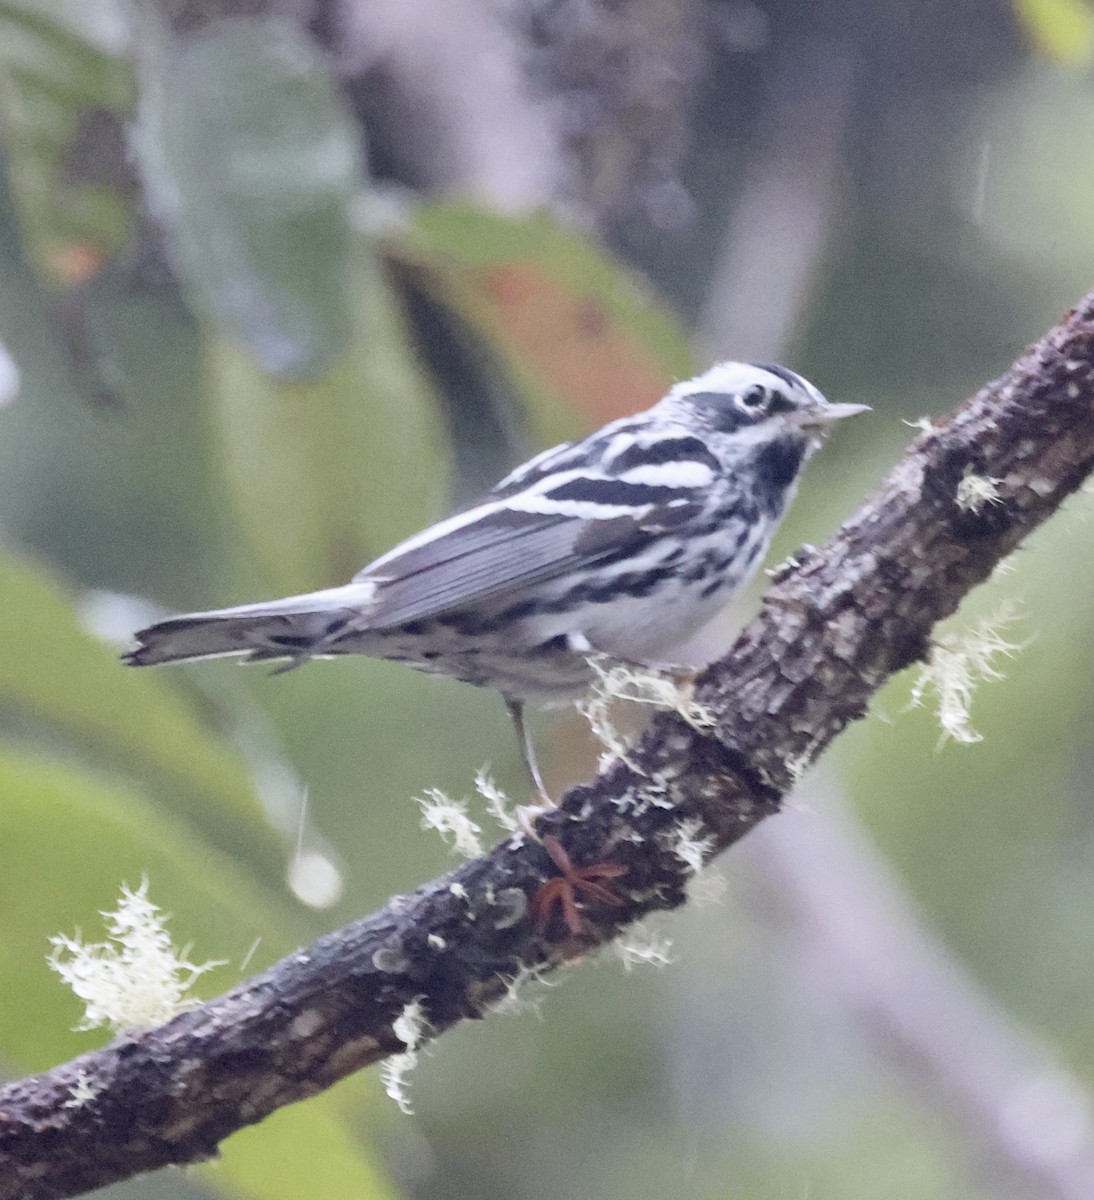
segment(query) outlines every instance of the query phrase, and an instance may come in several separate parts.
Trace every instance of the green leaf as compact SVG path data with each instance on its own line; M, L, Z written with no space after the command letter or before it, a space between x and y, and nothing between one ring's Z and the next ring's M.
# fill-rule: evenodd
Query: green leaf
M513 219L451 203L422 209L408 227L392 232L386 247L392 259L483 338L508 367L528 409L535 440L548 443L655 403L674 380L693 374L693 360L685 334L641 283L580 235L562 228L547 215Z
M1015 8L1020 21L1042 55L1058 62L1073 66L1087 66L1094 60L1094 7L1086 0L1015 0Z
M331 1092L272 1114L259 1124L237 1132L225 1144L221 1161L202 1168L202 1180L223 1194L263 1200L296 1200L313 1195L328 1200L393 1200L400 1193L366 1156L340 1113L349 1105L340 1103L343 1098L359 1110L364 1088L360 1080L350 1079Z
M361 181L359 134L339 102L320 52L289 22L272 18L215 22L186 37L165 36L158 49L145 54L140 113L135 145L148 194L174 245L177 266L200 309L247 346L267 370L294 378L320 370L340 354L349 338L349 202Z
M115 0L90 0L47 4L40 0L0 0L0 124L13 194L31 257L41 275L54 284L74 284L88 277L129 239L132 204L124 189L121 155L114 170L104 170L102 148L110 115L120 122L133 102L133 85L128 63L118 56L124 37L124 22ZM120 123L112 131L120 145Z
M268 376L244 353L222 341L212 342L210 356L211 387L223 429L222 446L244 524L274 584L284 591L309 590L346 581L373 556L440 515L449 492L450 452L436 398L411 353L400 307L369 247L361 242L355 256L352 313L354 328L351 349L336 366L314 382L290 383Z
M147 875L150 899L171 915L169 927L176 945L192 943L191 959L224 958L229 964L201 977L195 990L205 996L226 988L242 975L240 965L259 941L248 969L252 971L294 948L301 930L292 916L247 882L237 864L193 837L192 832L133 790L101 785L75 770L45 764L10 751L0 754L0 1010L3 1014L3 1050L6 1061L19 1070L41 1070L101 1043L103 1032L77 1033L70 1028L80 1017L80 1005L46 964L50 935L82 929L87 941L101 940L98 913L114 907L122 882L135 886ZM226 1141L220 1162L202 1170L205 1182L222 1194L271 1200L315 1194L357 1200L393 1196L393 1190L351 1133L338 1095L326 1092Z
M147 782L213 845L239 856L271 883L282 878L286 853L282 838L272 829L258 801L247 769L240 757L215 741L175 691L166 675L124 667L114 652L79 626L71 597L39 570L9 555L0 554L0 709L30 732L49 732L103 768Z

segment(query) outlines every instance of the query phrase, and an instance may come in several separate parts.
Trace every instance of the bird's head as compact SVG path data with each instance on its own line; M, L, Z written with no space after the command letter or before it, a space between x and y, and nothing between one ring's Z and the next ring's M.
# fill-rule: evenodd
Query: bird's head
M868 409L864 404L830 404L814 386L797 374L779 365L724 362L693 379L674 386L659 406L667 417L697 434L720 460L726 478L748 486L760 510L777 519L794 492L802 466L820 444L823 432L834 423Z
M813 443L825 428L845 418L869 410L864 404L830 404L818 389L801 376L779 365L732 362L719 363L693 379L676 384L663 401L667 408L684 416L710 434L736 435L743 444L783 438Z

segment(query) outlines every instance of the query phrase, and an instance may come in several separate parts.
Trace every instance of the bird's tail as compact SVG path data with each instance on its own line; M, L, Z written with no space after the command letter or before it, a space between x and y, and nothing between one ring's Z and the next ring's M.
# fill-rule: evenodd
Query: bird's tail
M248 662L282 659L298 662L317 654L337 652L333 645L339 634L351 625L360 628L362 615L376 588L369 580L340 587L269 602L178 616L153 625L136 633L137 647L125 656L125 662L136 667L227 656L246 655Z

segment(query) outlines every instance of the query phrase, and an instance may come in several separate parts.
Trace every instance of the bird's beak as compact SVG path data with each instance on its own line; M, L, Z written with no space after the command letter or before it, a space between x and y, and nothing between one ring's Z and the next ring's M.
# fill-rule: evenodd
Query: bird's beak
M870 406L859 404L850 404L846 403L834 404L824 403L793 414L791 420L805 428L824 427L852 416L871 411Z

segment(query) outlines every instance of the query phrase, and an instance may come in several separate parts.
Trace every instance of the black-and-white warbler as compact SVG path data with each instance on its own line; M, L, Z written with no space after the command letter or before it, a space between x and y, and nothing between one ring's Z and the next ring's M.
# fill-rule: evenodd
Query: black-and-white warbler
M583 440L546 450L512 472L479 502L426 529L368 565L345 586L269 602L175 617L142 630L127 662L139 666L242 654L248 662L288 659L291 666L316 657L359 654L395 660L501 692L512 715L527 766L541 794L543 787L522 718L525 703L557 704L581 697L593 679L592 655L645 664L668 662L674 650L715 617L758 567L823 428L866 407L829 403L809 382L781 366L726 362L674 387L654 408L613 422Z

